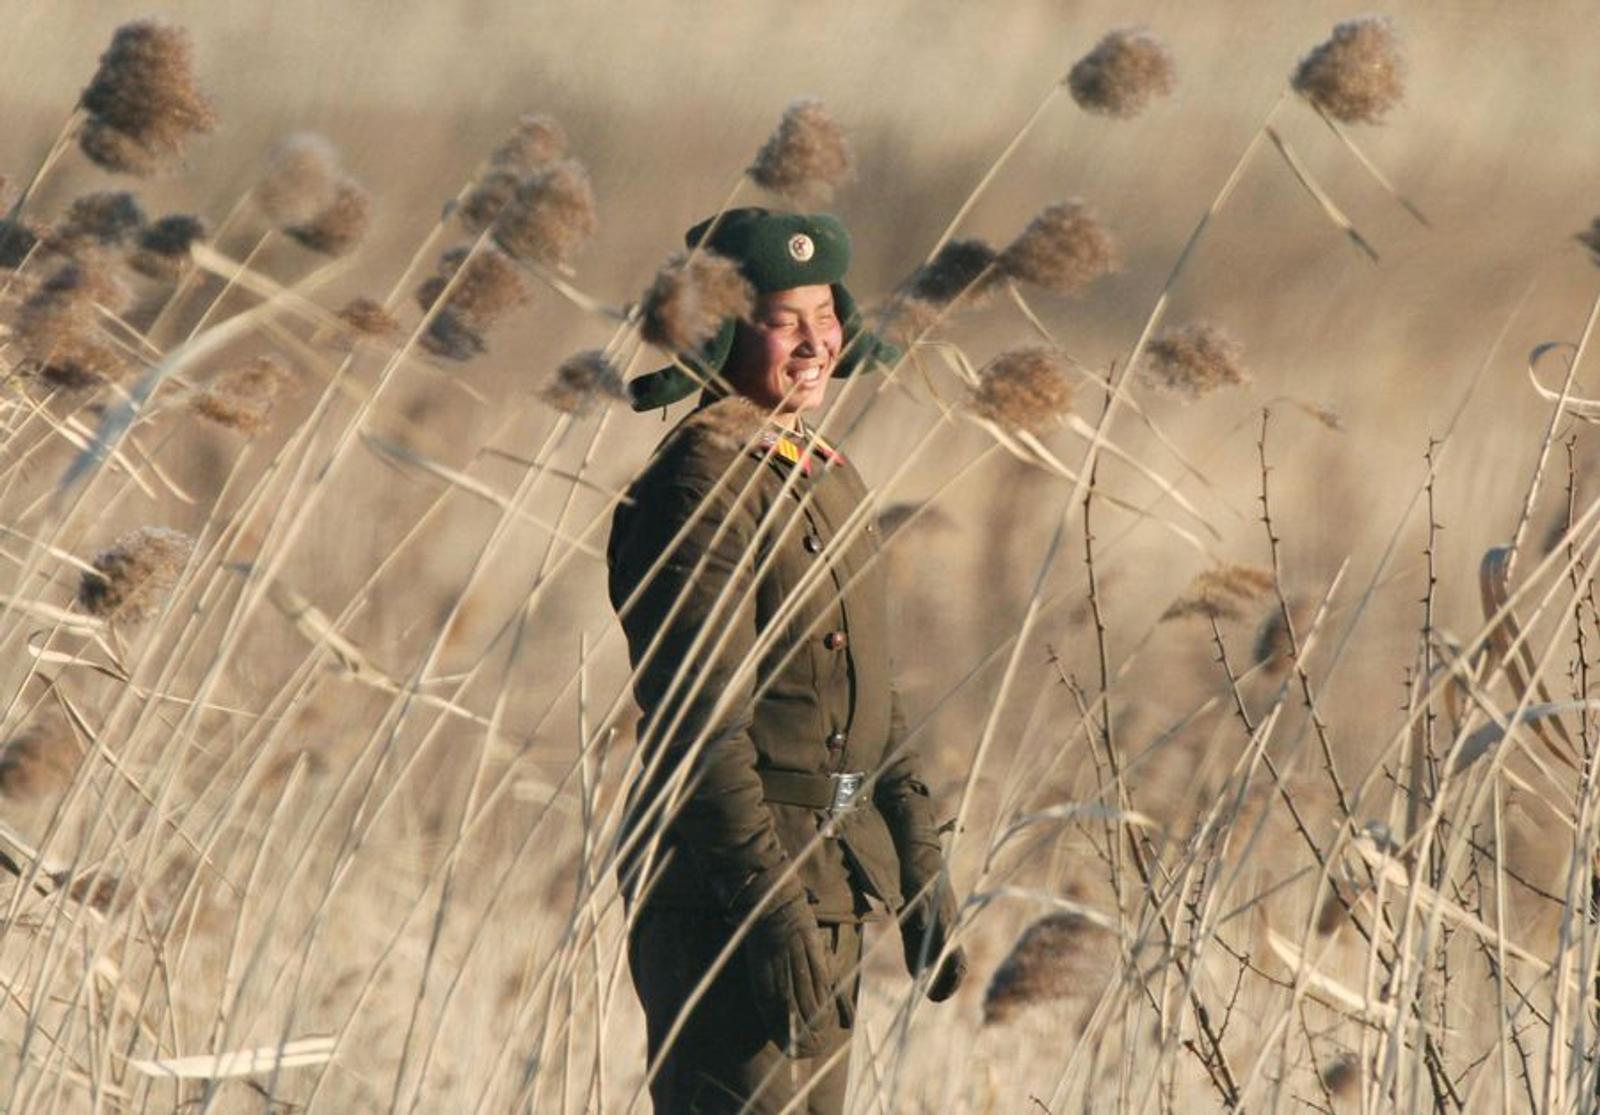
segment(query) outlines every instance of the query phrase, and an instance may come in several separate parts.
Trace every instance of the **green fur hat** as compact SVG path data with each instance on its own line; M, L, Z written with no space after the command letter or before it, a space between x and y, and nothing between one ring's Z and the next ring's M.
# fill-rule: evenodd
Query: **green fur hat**
M841 222L831 215L784 213L754 207L734 209L693 226L684 237L689 248L702 245L734 261L759 295L803 286L827 284L832 288L836 313L843 327L844 346L832 376L841 378L877 363L894 363L900 351L864 329L860 310L842 281L851 261L851 239ZM634 410L641 411L668 406L710 383L720 374L733 348L737 319L728 317L716 335L696 352L679 354L675 364L633 379L628 385Z

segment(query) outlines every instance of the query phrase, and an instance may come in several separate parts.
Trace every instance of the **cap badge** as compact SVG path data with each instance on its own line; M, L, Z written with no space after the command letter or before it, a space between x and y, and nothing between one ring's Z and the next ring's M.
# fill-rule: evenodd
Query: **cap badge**
M797 233L788 240L788 252L795 261L803 263L812 259L815 253L815 244L809 236L803 233Z

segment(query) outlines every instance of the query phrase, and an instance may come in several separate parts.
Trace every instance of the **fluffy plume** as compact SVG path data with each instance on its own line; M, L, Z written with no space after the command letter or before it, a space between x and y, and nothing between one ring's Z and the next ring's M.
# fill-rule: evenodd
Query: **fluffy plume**
M880 333L904 348L925 338L942 320L943 311L940 305L926 299L909 296L895 297L883 310L878 327Z
M458 271L462 273L420 341L424 347L439 356L459 361L470 359L487 349L481 335L509 310L526 302L529 297L528 288L516 264L505 253L488 246L471 255L469 248L461 247L448 252L442 257L436 274L423 282L416 293L419 304L426 313L438 301Z
M49 245L52 249L70 254L86 246L101 247L117 247L129 243L146 224L146 215L134 195L125 191L101 191L81 196L74 200L65 215L50 232Z
M588 350L570 356L560 364L552 380L540 392L541 399L557 410L572 414L586 413L597 400L616 401L626 396L620 372L603 353L597 350Z
M129 258L130 267L149 277L168 281L175 280L189 261L191 247L195 242L204 241L209 235L206 225L200 218L190 215L169 215L147 226L140 235L137 249Z
M768 412L742 395L733 394L725 397L693 413L679 428L681 437L702 440L726 452L733 453L743 452L767 425Z
M1105 931L1077 913L1061 912L1045 916L1028 927L993 974L983 999L983 1024L1004 1023L1025 1008L1035 1004L1083 998L1105 983L1106 973L1101 937Z
M554 118L541 114L527 114L522 116L513 131L491 155L491 164L525 175L544 168L564 156L568 148L568 138L564 130Z
M1163 334L1151 342L1146 353L1143 371L1146 382L1194 399L1220 388L1234 386L1247 382L1249 378L1240 365L1241 347L1218 328L1202 323L1193 323Z
M494 231L495 240L506 253L515 259L554 267L565 267L598 228L594 197L587 173L576 160L564 159L532 175L520 184L515 195L499 214Z
M64 723L42 721L30 725L0 745L0 796L17 803L55 796L69 785L82 755Z
M194 81L189 37L183 29L157 20L140 20L119 26L79 104L89 116L79 142L84 154L109 171L147 175L181 153L190 135L211 131L215 124L214 112Z
M190 400L190 409L204 419L249 436L259 433L269 425L272 411L278 398L292 382L291 374L282 363L270 356L259 356L216 377Z
M1589 228L1576 234L1574 238L1590 252L1593 262L1600 267L1600 217L1596 217L1592 221Z
M126 360L101 334L98 307L118 313L128 304L129 292L107 258L93 253L61 263L25 300L18 314L15 331L18 352L28 368L49 386L65 390L81 390L120 380L129 370Z
M1290 656L1292 645L1289 627L1281 607L1273 607L1262 621L1257 630L1252 652L1252 661L1268 679L1280 677L1288 671L1292 664ZM1290 600L1289 610L1297 631L1302 631L1310 618L1312 610L1308 602L1302 599Z
M843 130L817 99L806 99L791 104L747 171L752 180L761 187L803 206L813 206L827 202L853 169L853 158Z
M14 269L21 265L28 257L40 240L39 231L21 220L0 219L0 268Z
M285 138L272 149L262 176L255 188L256 201L272 221L281 227L308 225L335 203L340 183L338 156L332 144L321 135L300 133Z
M400 322L377 301L367 297L358 297L348 302L336 315L356 333L375 338L391 337L400 330Z
M500 168L492 168L481 175L464 197L456 213L465 228L473 234L478 234L491 225L515 197L520 183L518 175L513 171Z
M1071 378L1065 358L1058 350L1047 346L1030 346L1004 352L982 369L971 403L974 413L1006 427L1037 434L1046 431L1071 408L1073 395Z
M1244 618L1244 607L1271 593L1275 583L1271 570L1243 565L1227 565L1206 570L1196 577L1185 590L1160 617L1163 622L1198 615L1220 620Z
M1368 16L1339 23L1330 36L1301 60L1290 81L1295 91L1333 119L1346 123L1377 123L1404 98L1404 66L1394 28L1386 17Z
M336 257L347 253L358 243L365 233L369 222L371 202L368 192L352 179L344 178L336 186L333 202L305 223L284 228L284 233L308 248L321 254Z
M1360 1076L1356 1057L1345 1053L1324 1067L1320 1077L1322 1085L1329 1094L1337 1098L1350 1094L1358 1086Z
M1115 255L1112 241L1086 205L1076 200L1049 204L1001 254L998 263L1001 270L1012 279L1029 283L1057 292L1072 294L1115 268Z
M97 573L84 573L79 585L78 602L89 614L112 621L137 622L158 612L166 595L175 584L193 549L193 540L181 532L163 527L144 526L125 533L110 547L97 554L91 561Z
M1133 116L1143 110L1154 97L1171 94L1175 80L1175 66L1171 54L1161 42L1145 30L1134 28L1112 30L1087 54L1074 65L1067 76L1066 82L1075 101L1087 111L1125 118Z
M754 307L754 291L733 261L707 249L674 254L658 272L642 300L642 334L646 341L671 352L693 352L717 334L725 318L748 318Z
M919 268L904 285L904 294L943 307L963 295L970 303L992 292L994 284L1001 276L997 269L998 257L994 249L982 239L957 239L945 243L930 261Z

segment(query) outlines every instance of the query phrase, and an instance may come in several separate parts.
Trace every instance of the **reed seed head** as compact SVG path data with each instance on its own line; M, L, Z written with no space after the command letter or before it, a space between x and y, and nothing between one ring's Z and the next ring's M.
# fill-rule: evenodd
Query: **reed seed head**
M70 784L81 755L67 726L54 717L32 723L0 745L0 797L18 803L50 798L60 793Z
M508 311L528 301L530 293L518 265L504 253L489 245L473 253L464 246L443 254L436 273L418 287L417 299L424 312L431 310L459 271L453 288L420 340L423 347L441 357L463 362L487 350L482 335Z
M333 145L324 137L311 133L298 133L283 139L270 152L265 169L254 191L256 201L271 220L281 228L308 225L335 203L340 184L338 157Z
M1258 626L1252 650L1252 661L1267 678L1281 677L1291 668L1294 643L1288 623L1280 606L1271 609ZM1308 603L1303 598L1289 601L1289 611L1293 618L1296 632L1301 631L1311 612Z
M1071 409L1073 395L1072 382L1066 359L1057 349L1047 346L1027 346L1002 353L981 370L971 404L975 413L1004 427L1036 434L1046 431Z
M190 409L201 418L250 437L268 428L276 401L292 383L291 373L280 361L270 356L259 356L243 364L223 372L190 399Z
M169 215L147 226L140 234L137 250L129 257L130 267L151 278L169 281L176 280L190 259L190 249L193 244L207 239L209 232L203 220L193 215Z
M551 267L565 267L598 228L594 195L586 171L576 160L563 159L533 174L521 182L514 196L498 214L493 235L499 246L512 258Z
M130 242L146 224L146 216L135 196L127 191L101 191L80 196L72 202L67 212L50 232L50 248L69 255L83 247L120 247Z
M694 412L679 428L682 436L701 439L722 451L735 454L744 452L768 425L768 411L740 394L730 394Z
M1225 565L1202 571L1160 617L1164 621L1198 616L1221 620L1244 618L1244 607L1259 600L1273 591L1276 583L1271 570L1245 565Z
M126 308L131 296L109 257L100 253L84 252L59 264L24 300L16 319L15 340L25 366L48 386L69 391L83 390L122 380L130 367L118 349L106 342L100 330L100 309L118 313Z
M1358 1062L1355 1056L1347 1053L1342 1055L1324 1067L1321 1074L1321 1083L1329 1094L1337 1099L1351 1094L1358 1085L1360 1075Z
M626 398L621 373L602 351L588 350L570 356L559 365L553 378L540 392L541 399L554 408L568 414L585 414L597 401L610 402Z
M1142 111L1154 97L1170 95L1175 83L1175 65L1172 55L1156 37L1141 28L1120 28L1107 33L1094 48L1074 65L1067 75L1066 82L1075 101L1085 110L1121 118L1131 117Z
M853 171L853 157L842 127L827 111L819 99L803 99L788 106L775 129L758 153L747 173L756 184L802 206L825 204Z
M1077 199L1049 204L999 256L998 267L1010 278L1064 294L1076 293L1093 281L1114 270L1117 263L1112 240L1087 206Z
M17 268L28 258L40 241L39 231L22 220L0 218L0 268L11 270Z
M83 126L79 135L79 148L89 160L104 169L116 173L124 173L142 177L154 174L162 166L162 159L132 136L91 117Z
M1048 915L1029 925L994 972L983 998L983 1023L987 1025L1007 1022L1028 1006L1049 1002L1079 999L1104 982L1105 972L1096 937L1105 931L1078 913L1061 912Z
M1316 47L1300 61L1290 81L1293 89L1329 117L1344 123L1377 123L1404 98L1404 65L1397 36L1388 17L1366 16L1336 24L1330 38Z
M642 301L642 337L648 342L673 353L694 352L718 333L727 317L748 318L754 309L755 292L734 261L705 248L673 254L656 274Z
M338 317L358 334L374 338L387 338L397 334L401 326L399 320L389 313L381 303L368 297L357 297L346 304L338 313Z
M514 198L521 180L516 172L501 168L491 168L478 179L464 197L456 213L465 228L474 235L480 233L494 222Z
M1145 356L1143 372L1146 382L1195 400L1220 388L1235 386L1248 382L1249 378L1240 364L1241 346L1221 330L1206 323L1193 323L1162 334L1150 343Z
M156 614L192 554L194 542L186 534L166 527L144 526L128 531L91 560L96 573L85 572L79 584L78 602L89 614L115 622L137 622Z
M421 285L417 293L418 303L425 312L431 308L453 280L445 307L469 326L479 330L487 329L508 311L528 301L531 296L528 286L515 262L504 253L491 246L480 247L475 253L465 246L450 250L441 256L435 275Z
M944 317L944 310L940 304L923 298L902 295L895 298L882 310L879 331L901 347L907 347L924 339L937 327Z
M181 153L191 134L209 132L216 124L215 113L199 89L192 71L192 52L189 37L181 27L148 18L119 26L79 102L89 118L79 140L85 155L109 171L147 175Z
M1589 228L1576 234L1574 238L1590 252L1592 261L1600 267L1600 217L1594 217Z
M1002 274L997 270L998 256L994 249L982 239L954 239L943 245L931 260L917 269L903 287L906 296L944 307L961 297L971 304L991 293Z
M367 191L352 179L344 178L336 186L333 201L306 223L283 228L286 234L312 251L332 257L344 255L357 245L366 232L370 218L371 199Z
M568 148L568 138L563 128L554 118L543 114L524 114L513 131L492 154L490 160L493 165L523 175L531 174L564 157Z

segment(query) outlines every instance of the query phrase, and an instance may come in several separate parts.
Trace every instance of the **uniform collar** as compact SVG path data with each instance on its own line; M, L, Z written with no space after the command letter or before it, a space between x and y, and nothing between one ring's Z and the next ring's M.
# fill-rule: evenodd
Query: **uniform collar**
M802 423L796 431L790 431L769 423L758 438L751 451L757 456L781 461L790 466L797 466L803 475L810 477L814 471L821 471L846 463L843 454Z

